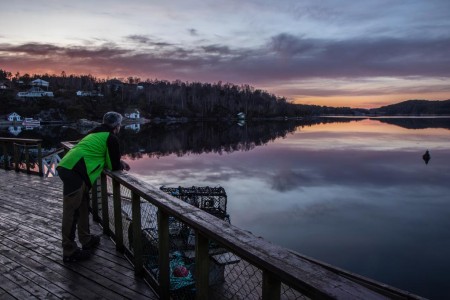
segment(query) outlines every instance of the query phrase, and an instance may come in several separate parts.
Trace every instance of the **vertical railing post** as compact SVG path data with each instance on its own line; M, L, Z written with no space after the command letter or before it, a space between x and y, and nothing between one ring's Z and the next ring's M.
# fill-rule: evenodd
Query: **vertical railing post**
M29 146L26 144L24 144L25 152L25 162L26 166L27 174L30 174L30 163L29 150Z
M167 300L170 298L170 281L169 258L169 253L170 249L169 244L169 215L164 212L159 208L158 211L158 239L159 243L158 247L159 271L159 293L160 299Z
M195 255L195 267L196 289L196 300L208 300L209 272L209 241L201 232L197 230L196 232Z
M134 260L134 264L135 274L140 276L143 272L143 259L142 238L141 219L141 215L140 196L132 191L132 223L133 241L133 245L129 245L133 247Z
M15 171L18 172L19 172L19 165L18 161L19 159L18 146L15 142L13 145L14 157L14 161Z
M120 183L117 181L113 179L112 183L113 187L113 194L114 216L115 234L116 250L120 252L124 252L123 235L122 212L121 206L121 202Z
M262 295L262 300L278 300L280 299L281 287L281 281L275 276L271 273L267 271L264 270L263 273Z
M102 215L103 233L109 235L110 235L109 220L109 213L108 200L107 179L106 175L103 172L101 175L101 191Z
M38 168L39 176L42 177L44 176L43 166L42 157L42 147L41 143L39 143L37 144L38 152L38 158L37 156L38 162Z
M91 195L92 203L91 203L93 219L94 221L99 222L98 203L98 180L95 180L92 186L91 192L92 191Z
M9 169L8 154L7 143L5 142L1 143L3 144L3 152L4 164L4 168L5 170Z

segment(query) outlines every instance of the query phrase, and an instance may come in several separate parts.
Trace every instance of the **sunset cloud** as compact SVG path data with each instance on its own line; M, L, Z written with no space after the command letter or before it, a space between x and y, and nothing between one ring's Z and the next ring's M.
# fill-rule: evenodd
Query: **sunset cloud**
M20 16L23 29L13 28L0 35L0 68L13 72L32 73L86 73L101 77L123 77L134 76L172 80L212 82L221 81L255 86L294 100L320 98L343 97L370 96L408 96L415 92L418 98L447 99L450 91L450 30L450 5L445 1L434 1L432 6L421 2L405 3L389 3L389 8L369 1L343 1L339 6L326 2L304 1L300 2L287 0L275 4L270 0L241 2L231 1L226 4L208 2L195 6L195 0L185 3L155 4L134 0L126 5L114 0L106 9L92 12L83 11L81 3L60 7L45 0L41 7L26 7L22 15L17 15L23 4L13 2L1 13L0 24L4 29L7 21ZM49 20L41 21L39 35L34 26L24 27L27 22L32 22L45 6ZM121 17L114 20L115 11ZM329 85L345 81L342 85ZM313 85L305 87L305 81ZM79 23L82 13L84 22ZM63 19L63 11L68 11Z

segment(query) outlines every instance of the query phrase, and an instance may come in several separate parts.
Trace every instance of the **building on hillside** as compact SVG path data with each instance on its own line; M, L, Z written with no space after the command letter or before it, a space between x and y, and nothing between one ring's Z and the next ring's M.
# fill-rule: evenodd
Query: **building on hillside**
M18 136L22 131L22 127L20 126L9 126L8 129L9 133L15 136Z
M99 92L94 90L95 91L77 91L76 94L77 96L82 97L103 97L104 95Z
M139 110L135 109L126 109L126 110L124 114L125 117L129 119L140 119L140 114Z
M139 83L138 83L136 87L137 91L143 91L145 88L145 83L141 82Z
M0 90L7 90L11 88L11 83L8 81L0 81Z
M139 132L140 130L140 124L138 123L132 123L134 124L129 124L125 125L124 129L125 128L127 130L133 131L135 132Z
M20 121L22 121L22 117L18 114L16 112L12 112L14 113L11 113L7 116L7 120L11 122Z
M44 87L48 90L49 84L50 83L46 81L41 79L36 79L31 82L31 86Z
M54 97L54 96L53 92L49 91L45 91L39 87L33 86L31 89L25 92L18 92L17 97L22 98L31 98L50 97Z

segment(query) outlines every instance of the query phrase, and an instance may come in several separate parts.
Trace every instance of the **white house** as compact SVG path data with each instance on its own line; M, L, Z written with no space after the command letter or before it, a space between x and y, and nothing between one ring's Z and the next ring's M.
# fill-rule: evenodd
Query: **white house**
M49 82L45 81L41 79L35 79L37 80L33 80L31 83L32 86L40 86L47 87L48 89L49 85Z
M22 127L20 126L10 126L9 125L8 130L12 135L16 136L21 133L22 129Z
M4 82L0 81L0 90L6 90L10 88L9 84L8 82Z
M89 97L87 96L96 97L103 97L103 94L100 93L96 91L77 91L76 94L77 96L82 97Z
M12 122L17 121L22 121L22 117L18 114L15 112L11 113L7 116L8 121Z
M140 114L139 110L135 109L127 109L124 114L125 117L131 119L140 119Z
M140 130L140 124L134 123L135 124L131 124L125 125L124 129L125 128L127 130L136 131L134 132L139 132Z
M45 91L43 90L39 87L32 87L29 91L23 92L18 92L17 97L22 98L29 98L46 97L44 96L50 97L54 97L54 96L53 92L49 91Z

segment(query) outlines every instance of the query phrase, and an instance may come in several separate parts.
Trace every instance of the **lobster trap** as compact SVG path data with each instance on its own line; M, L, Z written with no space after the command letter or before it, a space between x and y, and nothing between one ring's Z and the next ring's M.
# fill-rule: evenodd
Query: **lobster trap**
M209 213L225 221L230 222L229 216L226 211L227 211L227 195L223 187L198 187L194 186L190 187L167 187L163 186L159 188L165 192Z

